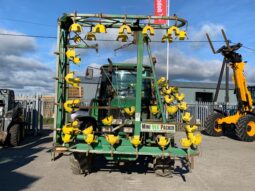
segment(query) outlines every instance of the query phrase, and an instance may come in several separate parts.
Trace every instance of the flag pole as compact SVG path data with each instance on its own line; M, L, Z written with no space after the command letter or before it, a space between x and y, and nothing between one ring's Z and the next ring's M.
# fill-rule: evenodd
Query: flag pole
M167 55L166 53L167 61L167 71L166 76L167 82L169 79L169 42L167 39ZM170 16L170 0L167 0L167 16ZM168 119L168 113L165 109L166 119ZM167 23L168 27L170 24L170 20L168 20Z
M167 67L166 79L169 80L169 50L170 46L169 48L169 43L167 40L167 55L166 53L167 59L167 64L166 69ZM170 16L170 0L167 0L167 16ZM170 24L170 20L167 21L168 27Z

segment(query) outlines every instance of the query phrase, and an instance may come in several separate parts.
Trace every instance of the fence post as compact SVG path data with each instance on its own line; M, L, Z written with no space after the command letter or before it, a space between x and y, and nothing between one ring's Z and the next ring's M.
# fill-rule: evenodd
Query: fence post
M34 106L33 109L33 124L34 136L36 136L38 132L38 93L35 97L34 105L32 106Z
M195 105L195 109L194 113L195 119L200 119L198 115L198 103L196 101Z
M43 109L44 103L42 98L42 94L40 97L40 103L39 101L40 105L39 115L40 117L40 130L44 129L43 128Z
M23 105L23 113L24 111L23 115L24 127L26 130L28 125L27 122L27 100L24 100Z
M28 130L31 130L31 124L32 118L31 105L31 100L29 100L28 107L28 117L27 118Z

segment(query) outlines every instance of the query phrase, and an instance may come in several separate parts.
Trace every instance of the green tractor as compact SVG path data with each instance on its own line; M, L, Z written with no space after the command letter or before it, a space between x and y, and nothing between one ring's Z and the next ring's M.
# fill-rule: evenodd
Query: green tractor
M149 35L153 34L155 29L166 28L168 33L175 32L179 39L183 40L182 34L187 34L178 29L185 25L186 21L177 17L155 17L175 21L175 26L152 26L148 23L152 17L127 15L103 15L75 14L63 15L59 21L57 62L56 105L56 110L54 140L54 152L72 152L71 160L71 167L74 174L89 173L91 169L91 165L95 159L99 155L109 161L121 162L142 160L154 169L155 173L161 176L170 176L174 168L175 160L182 160L187 168L192 167L193 163L193 157L199 154L198 147L201 141L201 134L193 134L197 126L191 123L191 117L184 100L184 94L179 94L178 89L170 86L164 77L157 79L156 74L156 60L151 54ZM119 28L118 38L122 38L122 42L126 41L125 32L133 35L132 45L137 46L137 60L136 64L124 63L114 63L108 58L109 64L100 67L101 75L95 97L88 106L81 105L81 99L74 99L68 100L68 87L79 87L80 79L74 77L74 72L70 71L70 63L78 64L81 60L75 53L75 48L99 48L88 44L80 36L83 26L90 26L95 29L86 35L85 40L95 40L95 33L105 33L107 28ZM182 148L177 147L174 138L176 123L175 116L179 109L182 114L183 124L186 130L187 138L181 139ZM93 78L93 68L88 68L86 72L86 78ZM144 65L144 51L147 51L149 65ZM172 40L169 34L164 36L162 40ZM100 18L100 24L92 22L94 18ZM90 90L86 88L85 93Z
M23 119L21 118L22 114L22 107L16 102L15 101L15 95L13 90L7 89L0 89L0 143L4 144L8 144L12 146L17 146L19 145L21 140L24 138L25 132Z

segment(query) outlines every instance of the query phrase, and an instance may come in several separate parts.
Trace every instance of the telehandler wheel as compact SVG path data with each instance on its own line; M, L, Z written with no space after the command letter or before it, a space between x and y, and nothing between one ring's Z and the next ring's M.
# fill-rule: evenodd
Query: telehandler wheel
M10 127L9 132L9 141L10 145L14 147L19 145L19 144L21 140L21 132L20 125L18 124L14 124L14 125Z
M223 114L219 113L214 113L210 114L207 118L207 119L205 123L205 131L208 135L218 137L218 136L222 136L223 135L223 131L222 126L221 128L218 124L217 126L216 120L220 118L223 118L224 116Z
M235 132L238 139L242 141L251 142L255 140L255 116L250 114L247 114L239 119L236 125Z
M88 175L91 171L91 167L92 157L91 155L86 156L86 153L73 153L70 157L70 163L72 172L77 175L82 174Z

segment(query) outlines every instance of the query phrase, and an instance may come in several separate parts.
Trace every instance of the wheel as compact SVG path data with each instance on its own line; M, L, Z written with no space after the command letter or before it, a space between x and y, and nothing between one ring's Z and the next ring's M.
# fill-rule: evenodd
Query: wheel
M255 140L255 116L250 114L247 114L239 119L236 125L235 132L235 133L239 140L249 142L251 142Z
M74 174L79 175L77 174L82 174L82 170L80 166L80 164L78 160L77 158L76 160L77 156L76 158L74 152L70 157L70 161L71 169L73 173Z
M83 130L90 126L93 126L93 128L96 128L97 124L96 120L94 118L90 117L79 117L75 118L82 122L80 125L80 130Z
M10 127L9 132L9 142L11 146L18 146L20 142L21 138L21 132L20 125L18 124L14 124L14 125Z
M82 174L88 175L91 171L91 165L92 159L90 155L88 156L87 157L85 153L73 153L70 157L70 163L72 172L77 175Z
M172 173L174 169L174 160L172 160L168 158L163 158L165 159L159 158L155 159L156 163L155 161L154 171L156 175L163 177L172 177Z
M25 129L24 125L20 125L21 138L22 142L25 138Z
M206 120L205 125L205 131L208 135L218 137L216 136L221 136L223 135L223 131L222 126L218 125L216 122L217 119L225 117L224 116L224 115L220 113L213 113L209 115Z

